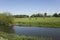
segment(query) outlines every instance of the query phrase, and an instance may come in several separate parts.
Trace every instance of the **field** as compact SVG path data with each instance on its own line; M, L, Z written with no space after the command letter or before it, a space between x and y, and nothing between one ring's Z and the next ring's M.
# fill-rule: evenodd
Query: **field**
M41 17L39 18L15 18L14 21L14 25L25 26L31 26L44 27L48 27L59 28L60 26L60 17L47 17L45 18Z

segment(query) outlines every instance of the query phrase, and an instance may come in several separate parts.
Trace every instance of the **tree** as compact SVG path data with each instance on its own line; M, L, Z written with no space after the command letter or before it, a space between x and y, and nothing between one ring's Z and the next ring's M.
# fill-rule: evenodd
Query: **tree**
M47 15L47 13L44 13L44 17L48 16Z
M13 17L10 15L2 13L1 15L0 13L0 26L12 26L13 24Z
M58 15L60 18L60 13Z
M14 17L19 18L26 18L30 16L26 15L14 15Z
M58 15L59 14L55 13L54 12L53 17L58 17Z
M33 14L29 17L37 17L35 16L37 15Z
M1 27L0 31L2 29L5 31L9 31L9 28L10 30L13 26L13 22L14 18L13 19L12 15L8 14L4 13L6 14L2 13L0 15L0 29Z
M43 17L43 15L39 13L38 14L34 14L30 16L32 17Z

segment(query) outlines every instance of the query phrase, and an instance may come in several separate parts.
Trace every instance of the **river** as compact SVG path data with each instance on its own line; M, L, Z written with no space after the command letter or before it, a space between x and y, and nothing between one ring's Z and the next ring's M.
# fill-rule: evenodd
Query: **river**
M35 27L27 26L29 27L23 26L14 26L13 29L15 33L15 34L22 35L31 36L44 37L51 37L55 40L60 40L60 28L47 28Z

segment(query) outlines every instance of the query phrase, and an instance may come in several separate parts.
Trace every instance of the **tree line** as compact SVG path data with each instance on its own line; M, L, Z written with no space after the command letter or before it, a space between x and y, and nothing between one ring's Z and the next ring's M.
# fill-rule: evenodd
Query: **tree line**
M30 15L32 16L26 15L14 15L14 17L19 18L23 18L34 17L60 17L60 12L59 14L55 13L52 15L46 15L49 13L40 14L42 13L39 13L35 14Z

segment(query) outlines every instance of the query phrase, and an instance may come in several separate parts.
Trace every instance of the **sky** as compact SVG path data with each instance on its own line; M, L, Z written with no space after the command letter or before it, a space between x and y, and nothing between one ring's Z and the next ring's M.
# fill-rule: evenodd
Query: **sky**
M14 15L19 14L23 14L30 15L38 13L42 13L42 14L46 12L47 13L49 14L47 15L51 15L56 12L59 13L60 11L60 0L0 0L0 13L5 12L9 12Z

